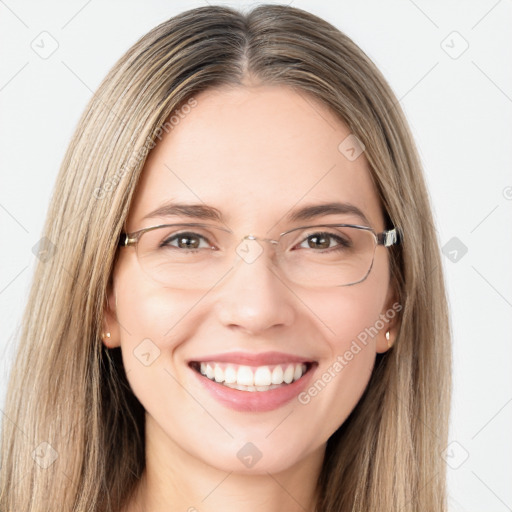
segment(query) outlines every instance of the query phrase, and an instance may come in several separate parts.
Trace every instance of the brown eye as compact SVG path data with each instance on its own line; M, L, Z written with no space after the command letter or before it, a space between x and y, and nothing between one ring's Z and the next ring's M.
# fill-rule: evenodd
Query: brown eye
M339 236L332 233L324 232L319 232L308 236L304 241L308 243L308 248L315 249L315 248L322 249L329 249L333 248L339 250L348 247L351 245L349 241ZM336 246L330 246L333 241L338 245Z
M203 248L210 248L210 245L205 237L196 233L190 232L184 232L167 237L160 245L160 247L172 247L178 249L191 249L191 250ZM200 247L201 240L205 240L205 245L202 247ZM173 245L175 241L178 245Z

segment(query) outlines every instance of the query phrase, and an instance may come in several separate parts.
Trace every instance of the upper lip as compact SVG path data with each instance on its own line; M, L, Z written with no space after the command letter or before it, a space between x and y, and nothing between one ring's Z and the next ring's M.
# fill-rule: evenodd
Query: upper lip
M295 355L279 352L272 351L272 352L255 353L243 352L233 352L207 355L195 358L189 361L189 363L198 362L208 362L206 361L233 363L251 366L258 366L288 363L308 363L313 362L311 358L306 358Z

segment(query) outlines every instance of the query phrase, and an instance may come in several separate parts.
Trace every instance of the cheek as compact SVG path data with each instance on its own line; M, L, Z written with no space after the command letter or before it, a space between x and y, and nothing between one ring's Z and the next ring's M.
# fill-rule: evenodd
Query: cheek
M193 307L198 297L189 297L185 291L174 292L162 288L148 281L145 277L132 272L128 280L126 275L120 274L117 289L117 313L121 328L121 347L123 364L130 387L147 412L172 431L184 431L180 424L181 418L198 413L196 404L191 400L186 391L178 382L180 378L179 369L173 363L179 348L190 336L191 318L194 312ZM180 415L175 415L175 404L180 403Z
M154 369L162 369L164 358L171 356L184 337L187 320L194 301L187 291L172 292L153 283L143 275L133 265L125 264L119 271L116 277L117 315L120 326L121 345L124 365L127 373L133 370L140 371L141 364Z
M356 340L363 346L373 346L376 338L375 325L380 325L379 316L382 313L386 292L378 281L378 276L372 279L369 275L367 280L352 287L345 287L335 288L331 291L321 291L316 296L312 294L308 300L311 309L321 321L322 327L329 350L331 359L343 353L350 348L352 341Z
M326 351L317 369L315 377L311 384L299 398L299 402L309 409L312 418L318 418L318 429L328 436L342 424L357 404L369 381L375 361L376 351L376 340L382 328L381 314L387 290L383 285L382 274L375 273L369 276L367 280L353 287L340 288L328 293L324 292L312 297L311 304L315 304L314 311L322 321L325 328L324 347Z
M330 328L330 333L326 340L329 347L329 360L325 362L331 366L336 361L341 361L344 367L344 373L350 373L356 368L368 366L368 361L373 361L375 355L376 341L379 330L374 327L378 321L381 310L381 302L378 296L371 294L363 294L359 288L354 294L345 294L336 301L326 301L324 305L323 317Z

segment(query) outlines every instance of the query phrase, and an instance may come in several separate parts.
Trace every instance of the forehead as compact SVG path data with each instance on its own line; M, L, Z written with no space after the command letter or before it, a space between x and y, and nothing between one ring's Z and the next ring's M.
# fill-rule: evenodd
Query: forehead
M311 96L284 86L238 86L206 90L195 97L196 105L178 112L170 130L162 136L148 156L130 210L127 226L129 232L165 221L163 216L147 218L148 214L168 202L206 204L218 209L231 228L265 230L288 216L292 210L320 203L344 202L362 210L373 228L381 230L383 226L382 212L364 153L354 160L347 157L340 145L350 134L349 128L326 107ZM346 214L344 219L360 224L362 220ZM173 217L170 222L180 221L181 217Z

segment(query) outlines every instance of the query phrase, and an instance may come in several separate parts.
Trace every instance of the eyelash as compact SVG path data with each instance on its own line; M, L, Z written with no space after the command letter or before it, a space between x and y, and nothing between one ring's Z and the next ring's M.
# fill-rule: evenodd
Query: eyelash
M201 239L205 240L209 247L213 246L206 237L197 233L191 232L183 232L175 234L163 241L160 245L160 247L174 247L177 249L184 251L189 250L187 251L195 252L201 250L201 248L195 248L191 249L181 248L169 245L170 242L176 240L180 237L197 237ZM350 247L350 243L339 236L332 233L318 231L310 234L305 237L299 244L300 245L305 242L310 238L320 235L323 236L327 236L338 243L338 246L332 247L327 248L327 250L342 250L348 247Z

